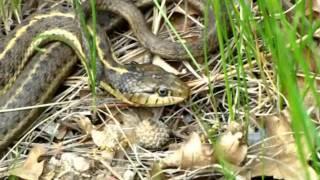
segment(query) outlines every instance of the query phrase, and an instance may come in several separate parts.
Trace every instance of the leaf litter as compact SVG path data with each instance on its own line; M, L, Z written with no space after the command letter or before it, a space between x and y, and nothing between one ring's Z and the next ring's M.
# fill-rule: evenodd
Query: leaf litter
M211 54L209 61L211 70L209 76L201 74L188 63L165 62L161 57L156 56L152 59L150 54L136 42L134 35L130 30L124 32L114 32L110 34L114 50L122 63L127 63L133 60L139 63L151 62L158 65L183 78L193 90L192 102L167 108L151 109L128 108L112 97L104 96L98 99L97 109L93 111L87 81L83 69L79 67L75 73L64 82L65 89L54 97L55 104L46 110L39 118L46 121L33 129L17 143L15 147L1 159L0 172L1 177L16 176L25 179L157 179L195 179L203 177L221 177L223 173L223 164L227 164L228 170L238 179L248 179L259 176L269 176L279 179L304 179L305 170L298 158L288 109L277 113L278 90L274 82L275 77L268 54L261 53L263 69L259 69L255 60L249 64L246 60L244 65L245 71L251 71L245 79L248 86L248 100L247 104L250 109L250 127L252 131L247 132L244 125L245 109L240 107L236 110L237 122L231 121L228 116L227 99L221 62L219 53ZM178 32L188 41L197 41L202 27L201 15L181 1L181 4L171 4L165 8ZM150 125L149 134L154 131L152 123L162 122L168 131L163 133L168 142L160 142L151 147L145 147L139 142L143 134L149 132L139 132L139 123ZM155 8L145 12L146 21L152 24L153 32L164 38L173 38L169 28L164 25L158 10ZM298 75L298 83L300 90L306 90L304 102L314 122L319 123L319 109L312 93L305 86L304 75ZM243 91L234 79L237 75L235 65L230 64L227 71L231 89L240 95ZM207 92L209 83L217 90L213 93L215 100L213 105L210 96ZM319 16L319 1L313 0L312 12ZM316 171L309 165L306 169L311 175L311 179L317 179ZM254 73L264 74L267 78L263 83ZM252 137L256 140L248 143L247 137ZM319 37L319 31L315 31L315 38ZM235 104L242 102L235 97ZM305 151L306 156L310 156L309 152ZM310 12L307 5L306 14ZM52 3L47 0L42 3ZM314 84L319 84L319 78ZM54 3L63 3L61 0ZM203 63L200 58L198 63Z

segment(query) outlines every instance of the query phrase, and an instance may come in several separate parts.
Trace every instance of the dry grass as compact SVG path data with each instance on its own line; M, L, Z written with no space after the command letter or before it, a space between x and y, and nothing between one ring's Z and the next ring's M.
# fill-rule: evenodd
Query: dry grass
M119 32L115 31L109 33L114 51L120 63L129 63L133 61L140 63L147 63L154 58L163 66L168 66L188 84L192 90L192 97L184 103L177 105L158 109L160 115L158 119L166 123L173 133L168 144L173 144L185 141L190 133L194 131L207 135L210 130L218 124L218 130L208 136L215 137L222 133L224 126L229 124L232 119L229 111L234 111L234 120L243 125L249 122L249 129L253 129L257 126L255 119L277 113L280 94L275 81L275 74L268 55L261 53L261 60L251 60L241 57L243 64L243 69L246 73L245 77L240 76L237 62L227 62L227 69L228 75L224 74L219 52L211 53L208 62L210 73L210 77L198 71L188 61L180 62L171 61L167 63L159 57L154 57L139 44L130 29ZM38 143L44 143L51 153L62 152L71 152L86 158L96 164L90 175L94 177L109 172L117 177L122 177L124 172L136 172L139 178L147 177L151 165L169 152L168 145L156 150L150 151L135 145L124 147L119 146L119 157L114 157L113 162L114 166L108 161L103 158L104 154L97 149L86 133L80 130L77 120L88 116L92 121L102 124L109 123L114 118L113 111L122 110L128 108L112 97L105 96L103 92L99 91L98 106L97 113L93 115L92 99L84 69L79 65L73 75L66 79L61 90L50 103L46 104L47 108L32 127L1 160L0 171L3 176L14 165L20 164L26 158L29 148ZM214 176L220 177L218 173L213 173L211 169L221 169L219 164L190 171L173 168L165 170L166 175L172 179L179 179ZM163 38L172 39L173 36L170 29L162 23L158 10L154 8L145 12L145 16L153 31ZM198 37L203 26L201 18L187 19L194 22L195 27L184 28L180 35L184 38L191 39ZM228 80L230 90L233 94L232 109L229 110L225 84L225 75ZM174 11L181 10L182 6L172 4L167 7L168 16L178 17ZM235 48L237 38L233 37L225 48L228 55L232 54L231 50ZM61 133L62 129L68 129L63 139L57 139L57 133ZM18 22L11 14L5 18L9 21ZM204 60L198 59L200 68L205 68ZM212 85L213 91L209 92L208 83ZM184 13L189 11L184 9Z

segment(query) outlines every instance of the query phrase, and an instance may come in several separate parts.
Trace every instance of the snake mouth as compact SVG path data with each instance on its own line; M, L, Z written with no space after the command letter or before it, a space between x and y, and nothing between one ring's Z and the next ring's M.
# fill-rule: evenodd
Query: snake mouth
M135 104L140 106L151 107L158 107L171 105L179 103L183 101L187 98L189 94L186 94L178 96L168 96L162 97L156 94L150 94L152 95L145 93L136 93L134 94L125 94L125 97L130 101Z

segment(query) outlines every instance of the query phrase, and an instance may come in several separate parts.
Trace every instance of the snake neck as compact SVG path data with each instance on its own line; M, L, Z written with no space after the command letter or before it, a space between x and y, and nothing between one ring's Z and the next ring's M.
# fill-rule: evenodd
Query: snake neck
M164 40L159 38L149 30L148 26L146 25L145 20L143 15L132 2L123 0L96 0L96 8L99 10L106 10L114 13L119 15L125 19L128 23L139 41L142 45L153 53L158 55L164 58L175 59L190 59L191 53L193 57L198 57L203 56L204 43L206 44L210 51L216 49L218 44L218 40L216 35L216 31L215 18L212 9L209 9L208 18L208 29L204 31L198 42L194 43L186 43L183 45L179 42L173 42L169 40ZM191 3L198 11L202 12L204 11L204 7L202 3ZM86 13L89 14L90 12L90 3L87 2L83 4ZM176 1L174 0L169 0L165 2ZM196 0L188 0L192 2ZM223 15L225 13L220 13Z
M120 74L128 72L127 67L117 62L116 59L117 59L114 54L111 48L111 44L106 34L97 24L95 34L93 31L91 21L90 20L87 27L92 38L94 38L94 41L97 47L96 49L99 67L103 67L105 71L115 71L116 73L120 73Z

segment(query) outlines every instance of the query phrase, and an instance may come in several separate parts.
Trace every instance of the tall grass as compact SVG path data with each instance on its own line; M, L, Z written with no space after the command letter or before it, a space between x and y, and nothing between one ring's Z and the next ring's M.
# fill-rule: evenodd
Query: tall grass
M312 2L303 0L297 2L294 9L289 13L286 14L280 0L274 0L267 1L259 0L254 3L250 1L242 0L237 1L229 0L224 1L208 0L206 6L206 11L213 9L216 17L217 33L219 44L219 54L222 65L222 70L224 74L224 81L225 93L227 97L228 112L228 121L243 120L247 128L249 124L249 117L255 115L250 109L248 86L248 77L256 76L254 70L259 69L258 75L262 83L267 87L265 93L272 99L275 93L271 91L278 91L276 101L278 104L273 111L279 112L288 106L291 114L292 130L294 134L299 159L307 173L307 155L314 151L319 142L319 137L315 127L307 113L303 100L306 93L304 89L311 91L317 104L318 109L320 104L319 98L315 84L316 73L312 72L307 58L305 54L307 48L312 52L317 52L317 45L313 38L313 34L319 27L319 21L306 16L306 3ZM199 71L199 66L204 66L207 71L205 74L210 81L210 67L207 63L209 57L207 53L207 46L205 43L204 48L204 53L205 61L204 65L198 64L193 58L193 62ZM306 88L298 88L296 74L301 71L305 76ZM201 122L201 108L195 104L193 110L197 120ZM270 84L270 74L264 70L270 63L273 67L270 69L276 74L272 76L273 83ZM236 77L229 76L230 67L236 68ZM162 14L166 22L173 32L176 32L163 12ZM212 83L209 83L208 97L213 97ZM237 87L241 89L240 93L232 87L234 78L236 78ZM208 12L204 12L205 18L205 26L209 29L207 16ZM316 72L320 71L319 60L316 64ZM320 58L315 53L310 56L316 60ZM159 4L154 0L157 7L161 10ZM281 99L285 96L285 102ZM258 11L253 11L254 7ZM245 114L239 114L240 111ZM177 33L174 34L179 37Z
M306 48L312 48L314 45L313 36L312 36L315 29L310 21L305 16L305 1L298 2L294 15L293 22L288 22L281 10L281 4L277 1L271 1L267 3L259 1L259 7L261 8L261 12L264 18L262 22L263 28L258 29L269 50L272 54L273 61L276 66L280 83L286 93L286 97L288 101L292 118L292 126L300 159L305 168L307 167L306 155L304 142L306 143L306 147L309 152L312 152L318 138L316 130L310 118L309 118L303 105L303 100L302 93L297 85L296 73L301 70L295 67L302 67L302 71L306 76L306 82L311 83L307 86L314 87L311 74L306 61L306 57L303 55ZM307 38L305 42L298 42L297 34L301 34L302 36L307 35ZM319 99L314 90L314 99Z
M303 101L303 93L297 85L296 72L304 72L307 84L317 102L319 108L319 98L314 85L314 76L309 67L308 61L304 55L306 49L310 49L316 53L316 43L313 39L313 33L319 26L319 22L307 18L305 15L306 10L305 1L300 1L297 3L291 18L286 17L280 1L276 0L272 0L268 1L258 0L255 6L258 10L258 14L254 14L252 8L253 5L244 0L239 0L237 5L234 1L227 1L227 7L231 23L231 33L236 42L234 49L234 56L225 56L226 41L223 35L227 30L220 25L224 23L217 21L218 25L218 33L221 57L223 64L224 73L227 74L226 68L235 58L237 63L236 67L238 72L238 85L245 90L243 94L244 102L248 102L248 95L246 82L241 80L245 79L247 73L252 72L245 72L243 68L243 63L250 63L250 60L255 60L260 70L261 79L266 83L266 78L263 71L263 66L265 60L260 55L270 53L272 62L276 75L274 81L279 84L278 89L284 93L288 103L292 119L292 129L294 133L295 142L298 152L298 156L307 173L307 154L313 151L316 143L320 141L314 125L307 114ZM232 92L228 92L228 77L225 77L225 83L228 99L229 110L231 119L235 119L233 106L235 106L234 95ZM215 10L216 17L220 12L221 2L210 0L210 4ZM247 109L245 103L241 105ZM320 59L313 54L315 59ZM282 107L278 106L280 112ZM250 111L245 110L246 114ZM300 37L304 37L302 41Z
M20 22L21 10L21 1L23 0L0 0L0 12L1 22L3 23L4 29L7 32L11 31L10 30L10 18L11 20L14 15L14 18Z
M87 73L89 78L90 86L93 97L93 107L95 107L96 90L97 78L97 54L96 39L97 33L96 28L97 30L96 9L96 1L94 0L90 0L90 14L84 14L88 12L84 12L78 0L73 0L73 4L75 7L76 12L79 19L82 31L83 39L84 37L83 43L84 49L86 52L88 60L87 62L82 62L86 68ZM92 30L92 32L89 32L88 25ZM86 22L89 18L90 22ZM90 16L91 17L87 17L85 16Z

